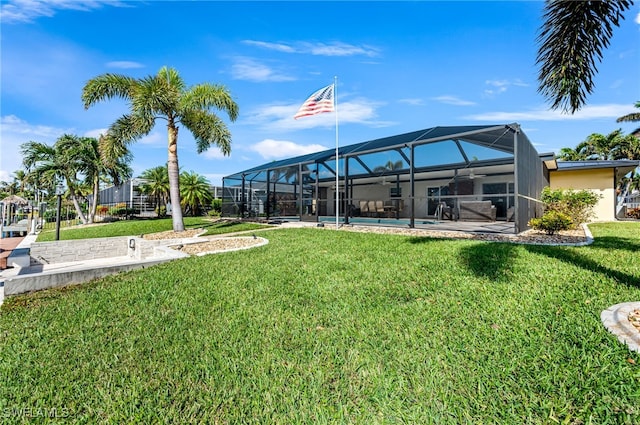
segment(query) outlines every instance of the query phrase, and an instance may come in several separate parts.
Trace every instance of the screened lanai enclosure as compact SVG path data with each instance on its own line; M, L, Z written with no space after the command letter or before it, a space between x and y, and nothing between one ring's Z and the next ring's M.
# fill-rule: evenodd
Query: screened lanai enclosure
M517 123L508 125L436 127L340 147L338 153L333 149L268 163L223 178L223 217L260 217L273 220L297 220L323 223L386 225L418 228L444 224L449 228L464 227L466 223L498 224L501 231L518 233L526 229L530 218L542 215L542 205L538 199L543 187L548 184L548 174L544 162Z

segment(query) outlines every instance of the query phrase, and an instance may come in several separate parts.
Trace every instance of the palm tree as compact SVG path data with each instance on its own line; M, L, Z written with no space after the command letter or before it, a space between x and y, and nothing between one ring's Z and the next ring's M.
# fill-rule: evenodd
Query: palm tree
M539 86L538 90L551 104L552 109L560 109L573 113L581 108L586 103L586 96L592 92L594 87L593 78L597 71L595 61L602 61L602 50L608 46L613 33L613 26L619 26L620 21L624 18L623 13L634 3L630 0L606 1L578 1L546 0L544 19L538 39L539 46L536 64L540 66L538 76Z
M77 138L76 143L69 147L67 154L70 160L75 162L78 171L83 174L85 184L89 186L92 194L88 217L88 222L93 223L96 214L99 201L99 193L101 180L106 177L115 185L119 185L124 180L131 176L132 171L128 163L131 157L127 151L123 152L103 152L101 148L105 143L105 136L101 135L99 139L88 137L83 137Z
M583 142L574 148L566 147L561 148L558 154L558 159L564 161L579 161L586 160L586 153L584 147L587 145Z
M618 118L617 118L616 122L620 123L621 122L636 122L640 121L640 112L633 112ZM640 128L637 128L631 133L637 137L640 137ZM640 108L640 101L637 101L634 106L637 108Z
M224 155L229 155L231 148L231 135L225 123L214 113L209 110L213 108L226 112L231 121L235 121L238 115L238 107L224 86L205 83L188 88L176 70L172 68L162 67L157 75L136 79L124 75L107 73L96 77L87 82L82 91L82 98L85 110L98 102L116 97L129 101L131 111L114 122L108 130L108 140L112 146L122 146L137 140L151 132L157 120L166 120L168 135L168 159L167 166L172 208L173 230L177 232L184 231L184 224L181 210L178 155L177 146L179 123L187 128L193 135L196 141L198 153L202 153L213 145L218 146Z
M24 170L15 170L13 174L14 183L18 189L17 194L24 197L29 182L29 178L28 173Z
M153 199L156 211L160 216L160 206L166 206L169 196L169 184L167 166L158 166L144 171L140 177L145 181L139 187L140 191Z
M65 181L72 201L78 216L83 223L90 223L94 221L97 205L100 180L104 177L110 177L117 185L123 179L131 176L131 170L128 164L129 156L125 155L117 158L106 158L100 151L100 142L94 138L66 134L57 139L53 146L31 141L21 145L23 159L23 163L27 169L32 170L26 175L37 179L39 184L49 184L49 187L55 187L56 183L61 179ZM92 205L87 218L80 207L78 200L93 192ZM80 177L84 178L84 186L82 181Z
M21 151L23 158L23 165L28 169L38 174L45 183L50 187L55 187L57 183L61 180L65 181L74 206L78 216L84 225L87 220L79 205L76 190L79 183L77 176L78 171L78 166L77 161L73 160L68 152L78 143L78 137L66 134L57 139L53 146L38 142L32 141L27 142L21 145Z
M387 171L391 171L403 169L404 165L403 161L399 160L395 162L394 162L390 160L384 165L378 166L374 168L373 172L375 173L379 173L383 174L387 172Z
M208 204L214 199L210 189L210 184L205 177L192 171L193 172L183 172L180 176L180 183L182 206L186 211L190 211L191 215L194 216L198 214L201 206Z
M640 141L634 135L624 135L620 128L606 135L595 133L588 136L586 140L580 143L574 148L562 148L559 153L558 159L568 161L591 160L609 160L626 159L635 160L640 159Z

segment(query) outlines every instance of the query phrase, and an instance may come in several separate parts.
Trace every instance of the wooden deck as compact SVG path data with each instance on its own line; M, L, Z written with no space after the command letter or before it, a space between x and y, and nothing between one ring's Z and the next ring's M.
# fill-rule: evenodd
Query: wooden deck
M22 241L25 237L13 237L9 238L4 238L0 239L0 270L3 270L7 268L7 258L11 253Z

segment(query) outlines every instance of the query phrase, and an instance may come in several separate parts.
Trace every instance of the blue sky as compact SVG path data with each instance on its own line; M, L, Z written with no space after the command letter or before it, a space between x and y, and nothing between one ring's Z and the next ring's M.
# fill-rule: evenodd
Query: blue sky
M96 137L128 109L120 99L102 103L84 111L80 98L82 88L89 79L104 73L119 73L138 78L154 74L163 66L175 67L188 85L206 82L226 85L240 108L240 116L233 124L222 114L232 133L232 154L224 158L215 147L198 156L192 136L183 128L179 136L180 169L205 174L212 184L220 184L222 177L273 160L335 147L335 116L329 113L293 120L293 115L311 93L337 80L339 144L346 145L435 126L519 123L539 152L556 152L563 147L574 147L592 133L606 134L619 128L629 134L638 124L616 124L616 117L635 111L634 103L640 99L640 8L636 5L625 16L599 66L594 91L585 107L573 116L550 110L537 90L536 39L542 19L543 2L427 1L397 2L275 2L165 1L1 0L1 27L0 180L7 180L21 165L19 144L32 140L51 144L64 133ZM160 121L150 135L132 145L134 174L167 162L167 129Z

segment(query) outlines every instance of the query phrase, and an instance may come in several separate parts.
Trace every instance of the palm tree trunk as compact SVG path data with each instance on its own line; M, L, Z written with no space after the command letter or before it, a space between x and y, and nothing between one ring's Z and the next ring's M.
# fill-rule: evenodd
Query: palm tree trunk
M67 187L68 185L70 195L76 211L79 219L81 220L82 224L87 224L87 220L78 202L73 184L71 184L71 180L67 179Z
M94 222L97 209L97 205L99 200L98 198L99 194L99 177L97 174L95 177L94 175L93 188L93 195L92 202L89 214L88 220L89 224Z
M183 217L180 200L179 181L179 172L177 148L178 129L170 118L167 125L168 129L168 139L169 144L168 149L168 161L167 165L168 171L170 197L173 228L174 232L181 232L185 230L184 226Z

